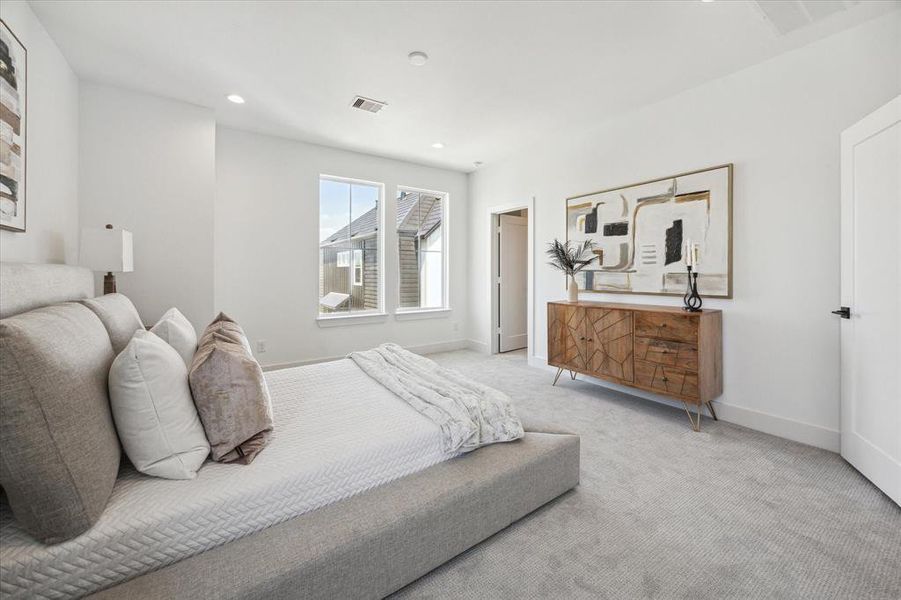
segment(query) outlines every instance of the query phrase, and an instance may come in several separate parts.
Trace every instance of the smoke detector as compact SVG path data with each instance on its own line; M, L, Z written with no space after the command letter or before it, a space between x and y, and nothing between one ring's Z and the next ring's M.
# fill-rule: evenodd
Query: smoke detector
M387 103L360 96L356 96L351 103L351 107L372 113L377 113L387 105Z
M756 0L752 2L777 33L783 35L822 20L834 14L843 12L859 4L859 0Z

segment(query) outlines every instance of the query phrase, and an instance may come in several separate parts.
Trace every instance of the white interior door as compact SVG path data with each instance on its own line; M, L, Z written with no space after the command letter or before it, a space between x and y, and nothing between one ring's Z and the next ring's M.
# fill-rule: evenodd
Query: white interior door
M498 278L499 352L505 352L527 347L528 342L527 325L527 308L528 292L527 271L528 249L527 218L501 214L499 218L499 253Z
M897 503L901 504L901 353L901 202L901 96L842 133L842 165L841 300L842 304L841 341L841 455Z

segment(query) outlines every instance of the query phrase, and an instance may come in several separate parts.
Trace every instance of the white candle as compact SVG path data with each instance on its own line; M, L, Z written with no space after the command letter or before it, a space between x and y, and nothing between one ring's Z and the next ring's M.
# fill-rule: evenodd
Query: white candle
M694 266L693 265L692 246L690 238L686 240L685 249L685 265L688 267Z
M700 249L699 244L694 244L692 247L692 262L693 266L698 267L700 260Z

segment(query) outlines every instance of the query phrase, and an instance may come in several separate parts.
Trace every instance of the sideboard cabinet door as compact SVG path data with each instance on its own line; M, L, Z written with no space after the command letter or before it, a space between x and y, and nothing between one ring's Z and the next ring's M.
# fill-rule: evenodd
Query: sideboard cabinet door
M587 369L590 374L615 378L627 382L632 382L634 378L633 349L633 313L628 310L601 308L586 308L586 355Z
M575 371L586 371L586 309L582 307L559 304L548 304L548 363L555 366L562 367Z

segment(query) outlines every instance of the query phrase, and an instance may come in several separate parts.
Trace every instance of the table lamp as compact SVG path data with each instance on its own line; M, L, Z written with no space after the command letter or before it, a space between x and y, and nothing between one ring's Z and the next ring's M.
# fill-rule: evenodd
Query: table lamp
M81 265L89 268L94 271L105 272L103 294L116 293L116 282L114 272L133 272L133 253L132 232L121 229L114 229L111 224L107 224L104 229L82 229L79 261Z

